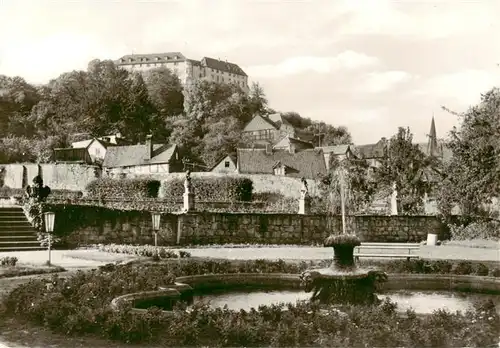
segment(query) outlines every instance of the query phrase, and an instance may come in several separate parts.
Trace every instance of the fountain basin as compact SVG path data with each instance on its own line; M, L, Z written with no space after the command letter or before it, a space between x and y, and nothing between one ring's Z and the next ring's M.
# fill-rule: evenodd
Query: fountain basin
M299 296L298 299L308 299L311 295L304 292L301 283L300 275L296 274L257 273L241 274L215 274L178 277L175 284L166 286L154 291L132 293L115 298L111 304L113 308L118 309L126 305L131 305L134 312L143 312L149 307L160 304L163 309L169 310L175 302L181 300L190 303L204 297L210 299L211 294L218 293L226 295L256 292L265 292L276 298L283 297L285 303L294 296ZM464 293L476 293L496 296L500 295L500 279L492 277L449 275L403 274L390 274L389 279L380 285L377 295L382 297L386 294L396 293L402 290L426 292L431 291L442 293L449 297L457 296ZM439 301L439 296L433 296L435 301ZM427 299L433 299L432 295L427 294ZM290 298L289 292L296 294Z

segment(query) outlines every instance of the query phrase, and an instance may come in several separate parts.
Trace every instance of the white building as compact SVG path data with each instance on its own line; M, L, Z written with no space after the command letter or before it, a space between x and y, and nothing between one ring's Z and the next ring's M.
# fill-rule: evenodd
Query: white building
M141 72L160 67L166 67L173 71L185 86L197 80L206 80L215 82L236 84L246 92L249 90L248 83L248 76L237 64L207 57L205 57L199 61L186 58L181 52L169 52L167 53L141 54L126 55L115 61L115 64L124 68L130 71L139 71Z

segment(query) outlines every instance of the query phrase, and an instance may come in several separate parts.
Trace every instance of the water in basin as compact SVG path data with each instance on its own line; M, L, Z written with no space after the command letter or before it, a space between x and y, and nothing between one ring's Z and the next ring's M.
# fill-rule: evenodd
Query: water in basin
M498 313L500 314L500 296L496 295L489 295L442 291L438 292L432 291L405 291L393 291L376 295L383 300L387 296L394 302L398 304L398 311L405 311L410 308L421 314L429 314L438 309L445 309L453 312L458 311L466 311L477 301L492 299L495 305ZM228 293L222 292L195 296L194 302L201 302L208 303L212 307L222 307L227 305L229 309L235 310L257 308L261 305L267 305L283 303L295 303L300 300L309 300L312 294L301 291L291 291L236 291Z

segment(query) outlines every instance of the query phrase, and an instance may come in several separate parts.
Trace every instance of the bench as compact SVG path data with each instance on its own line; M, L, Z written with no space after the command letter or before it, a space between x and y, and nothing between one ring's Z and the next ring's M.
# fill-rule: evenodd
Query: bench
M361 243L361 246L356 247L354 250L354 257L358 262L360 257L379 258L405 258L409 260L413 258L419 258L419 256L411 252L420 250L420 243ZM382 250L395 251L395 253L389 253L379 252ZM375 252L370 252L371 251L377 251Z

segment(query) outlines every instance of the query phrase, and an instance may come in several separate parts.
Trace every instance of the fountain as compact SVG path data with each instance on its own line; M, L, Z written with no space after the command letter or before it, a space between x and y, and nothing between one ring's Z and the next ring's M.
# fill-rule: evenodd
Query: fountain
M328 236L324 243L324 247L333 247L334 251L334 259L332 265L326 268L308 270L302 273L300 277L306 292L313 292L311 300L326 304L340 303L341 304L376 304L380 301L376 295L377 285L379 283L387 281L387 274L376 270L364 270L357 268L354 262L354 247L361 245L360 240L357 236L349 234L341 234Z

